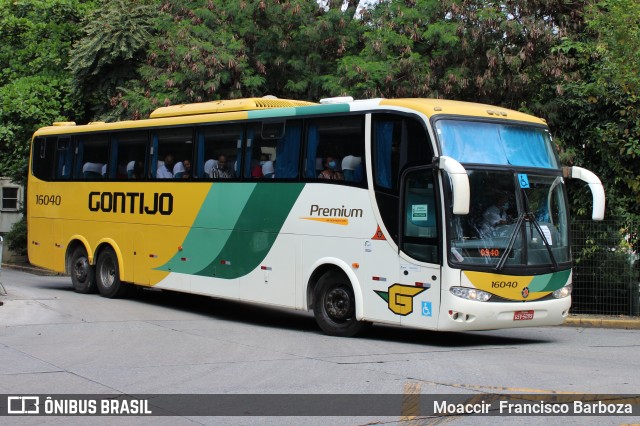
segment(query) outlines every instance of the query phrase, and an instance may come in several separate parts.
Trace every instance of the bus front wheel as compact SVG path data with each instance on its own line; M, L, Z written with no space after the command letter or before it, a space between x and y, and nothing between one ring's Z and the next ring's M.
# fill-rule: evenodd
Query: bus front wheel
M366 323L361 322L356 320L355 311L356 306L354 293L350 282L344 274L336 271L329 271L322 275L318 281L314 291L313 308L315 318L318 324L324 332L330 335L344 337L350 337L355 335L362 330Z
M84 294L95 293L97 289L95 275L95 268L90 264L86 250L82 247L77 247L73 252L70 261L70 270L69 270L73 287L76 292Z
M117 255L111 247L107 247L100 252L96 265L96 281L98 290L101 296L109 298L116 298L124 295L126 289L125 284L121 282L120 277Z

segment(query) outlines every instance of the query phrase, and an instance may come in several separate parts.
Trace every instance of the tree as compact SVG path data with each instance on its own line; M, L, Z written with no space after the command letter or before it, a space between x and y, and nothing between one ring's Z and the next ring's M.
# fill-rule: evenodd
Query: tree
M172 104L275 94L280 97L311 99L333 94L342 88L336 83L336 59L353 49L358 40L357 33L363 24L355 18L355 1L343 11L341 2L333 1L321 8L317 3L300 0L274 1L258 0L223 0L205 3L192 0L168 0L162 3L161 14L154 22L156 34L148 50L146 62L140 64L138 71L141 78L126 85L114 99L117 113L134 118L142 117L156 107Z
M576 29L572 17L579 12L579 5L569 2L551 3L543 0L512 2L473 0L456 1L416 0L393 0L380 3L363 17L368 28L363 37L363 49L340 60L340 72L344 77L344 85L355 89L356 96L415 97L443 97L492 103L520 109L522 101L533 97L540 85L562 65L547 55L563 36Z
M108 119L112 98L116 96L118 88L138 77L136 70L137 65L142 62L146 54L146 50L152 39L152 21L159 13L156 2L149 0L102 0L100 6L83 19L83 27L84 37L76 42L70 56L69 68L73 74L76 92L84 97L88 116L92 119Z
M565 162L588 167L601 177L607 192L607 216L612 217L621 217L636 223L640 218L640 110L640 77L638 68L640 63L640 5L632 0L602 0L585 9L585 31L571 34L554 50L553 54L563 56L573 63L577 77L569 80L557 81L558 89L555 97L546 96L548 105L556 111L551 123L562 145ZM572 192L576 215L585 215L589 211L585 189Z
M91 7L91 3L78 0L45 0L23 1L0 0L0 175L9 177L16 182L25 184L29 146L31 135L39 127L50 124L54 121L67 120L77 114L79 102L72 94L70 73L65 70L70 47L78 34L80 17Z

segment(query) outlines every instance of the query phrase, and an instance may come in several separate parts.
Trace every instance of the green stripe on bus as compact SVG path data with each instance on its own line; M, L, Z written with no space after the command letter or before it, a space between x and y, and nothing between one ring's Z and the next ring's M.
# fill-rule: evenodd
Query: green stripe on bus
M342 113L349 112L350 108L348 104L329 104L325 105L309 106L286 108L271 109L248 111L248 118L251 119L298 116L317 114L321 114Z
M171 260L158 269L167 271L229 279L237 278L246 275L258 266L268 254L293 206L304 187L303 183L285 184L272 183L264 184L242 184L227 183L213 185L192 228L183 243L184 251L176 253ZM181 261L186 257L188 262Z
M557 272L534 277L529 286L529 290L533 292L539 292L554 291L559 289L566 285L571 271L569 270L565 270Z

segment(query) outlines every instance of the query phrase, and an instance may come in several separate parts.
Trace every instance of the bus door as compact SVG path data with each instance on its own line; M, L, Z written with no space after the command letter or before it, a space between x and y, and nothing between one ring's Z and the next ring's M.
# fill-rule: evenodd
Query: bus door
M419 327L436 327L440 303L440 224L435 174L432 167L415 167L406 170L401 176L401 185L399 246L401 253L400 264L399 285L395 290L401 324Z

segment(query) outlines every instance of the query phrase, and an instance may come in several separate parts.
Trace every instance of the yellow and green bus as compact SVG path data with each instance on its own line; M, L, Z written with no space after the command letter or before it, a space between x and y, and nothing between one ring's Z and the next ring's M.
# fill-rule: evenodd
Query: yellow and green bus
M330 335L352 336L369 323L385 323L426 329L461 331L561 324L569 312L572 288L569 225L565 180L572 177L588 182L593 194L593 219L603 219L605 191L596 175L580 167L562 168L544 120L500 107L435 99L374 99L328 98L317 103L269 98L252 98L163 107L152 112L150 119L81 125L67 121L37 130L33 137L28 184L28 234L30 263L55 271L69 273L75 291L115 298L134 285L302 310L312 310L321 329Z

